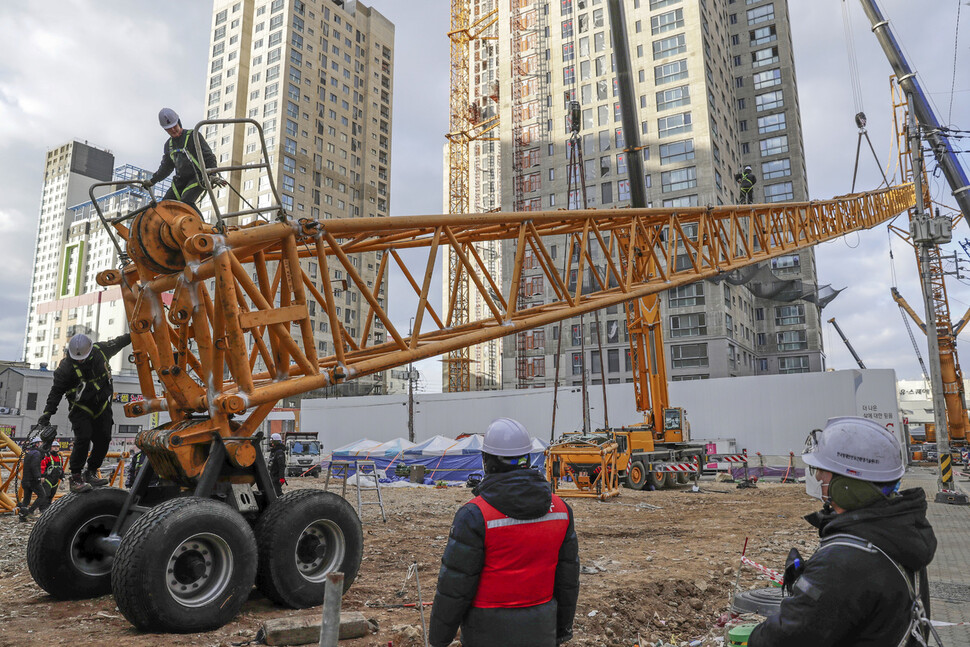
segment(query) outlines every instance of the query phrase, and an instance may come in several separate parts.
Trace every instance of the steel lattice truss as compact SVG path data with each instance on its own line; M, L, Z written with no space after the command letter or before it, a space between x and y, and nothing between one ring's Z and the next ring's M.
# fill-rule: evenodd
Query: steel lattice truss
M126 225L115 224L134 262L124 269L100 273L101 285L122 285L145 402L128 404L131 416L167 409L174 423L203 412L214 422L256 407L239 436L255 428L279 399L391 368L612 305L617 305L878 225L909 209L914 203L912 184L828 201L713 208L600 210L287 221L218 230L180 203L163 202ZM452 251L491 312L487 318L454 325L454 300L449 311L439 312L429 300L433 271L441 256ZM411 335L399 331L390 318L379 290L393 265L401 271L418 297ZM330 269L340 267L370 307L359 336L351 338L340 319ZM517 240L512 279L504 289L491 277L472 243L490 240ZM516 308L525 250L534 254L555 297L545 304L522 310ZM335 342L335 354L318 357L307 305L312 302L327 315ZM578 256L559 266L544 238L567 235L577 241ZM353 254L382 251L377 279L371 285L359 275ZM424 267L414 271L402 260L401 250L426 250ZM323 281L322 293L301 267L300 259L315 258ZM568 286L571 270L580 278L588 267L593 286L584 290L582 280ZM386 341L373 344L375 320L386 329ZM155 394L153 376L162 384L162 394ZM214 279L213 293L205 286Z

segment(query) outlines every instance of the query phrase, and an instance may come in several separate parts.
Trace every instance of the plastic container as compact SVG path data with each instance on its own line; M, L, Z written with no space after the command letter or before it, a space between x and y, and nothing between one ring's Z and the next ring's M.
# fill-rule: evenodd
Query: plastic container
M744 624L728 629L726 647L746 647L751 633L757 625L755 624Z

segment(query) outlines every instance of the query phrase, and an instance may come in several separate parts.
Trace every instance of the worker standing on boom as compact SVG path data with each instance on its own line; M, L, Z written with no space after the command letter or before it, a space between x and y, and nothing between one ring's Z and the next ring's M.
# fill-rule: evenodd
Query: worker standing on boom
M158 115L160 126L171 136L164 144L163 156L157 171L142 184L149 190L153 185L169 176L175 170L175 176L170 187L164 196L163 200L177 200L195 207L198 200L205 190L204 180L202 175L206 170L217 166L217 161L208 144L200 135L199 140L201 151L197 150L192 129L183 129L178 113L168 108L163 108ZM211 179L214 185L223 185L224 181L214 175Z
M929 612L929 592L924 570L933 557L938 543L926 516L927 505L923 489L917 488L896 492L905 469L901 447L895 436L871 420L855 417L830 418L824 430L811 432L802 458L809 467L805 485L808 493L824 501L824 508L805 519L819 530L820 547L802 566L800 556L793 550L785 570L784 585L793 594L782 599L780 611L756 627L748 639L748 647L843 647L875 647L925 645Z
M553 493L544 478L530 467L531 438L519 422L501 417L490 424L483 442L483 465L486 476L473 491L477 496L456 513L442 561L429 627L430 647L448 647L460 626L462 647L553 647L571 639L579 587L578 543L571 508Z
M38 421L39 426L46 427L57 410L61 398L66 396L69 403L69 417L76 439L69 458L71 492L86 492L97 486L107 485L108 480L96 476L108 451L113 423L112 401L113 397L113 383L108 360L130 344L131 336L126 334L105 342L94 343L87 335L77 334L68 341L68 356L62 360L53 374L52 385L43 414Z
M742 171L735 174L735 182L739 185L740 193L740 204L753 204L753 188L757 181L757 177L754 174L750 165L745 165Z

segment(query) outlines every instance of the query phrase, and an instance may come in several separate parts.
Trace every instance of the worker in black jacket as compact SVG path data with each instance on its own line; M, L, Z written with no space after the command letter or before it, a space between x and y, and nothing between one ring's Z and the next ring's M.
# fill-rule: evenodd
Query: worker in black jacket
M21 485L23 492L23 498L18 510L18 515L21 522L26 522L34 510L39 508L43 512L51 504L46 491L42 486L41 462L45 454L41 448L42 440L38 437L30 441L24 458ZM33 495L37 497L36 501L31 505Z
M69 417L75 437L69 463L71 473L70 488L72 492L82 492L90 490L94 486L107 485L107 480L98 477L96 473L101 466L108 449L113 421L111 404L113 397L113 383L108 360L130 343L131 338L128 333L106 342L93 343L87 335L77 334L68 342L68 356L61 361L54 373L52 387L38 425L47 426L55 413L62 397L66 397L69 404Z
M192 129L183 129L179 116L172 109L164 108L159 113L159 124L170 136L164 146L162 159L156 172L143 184L147 189L169 176L175 170L175 176L170 187L164 196L163 200L177 200L190 205L197 209L196 203L205 191L203 175L209 169L217 166L217 161L208 144L200 135L199 140L201 151L197 150ZM217 185L223 185L224 181L214 176L211 181Z
M429 639L431 647L449 646L460 626L462 647L553 647L571 639L579 588L578 542L571 508L551 492L549 483L528 465L532 441L522 424L505 417L491 422L483 441L483 463L486 476L473 491L477 497L457 511L443 557L430 620Z
M779 612L756 627L746 643L751 647L891 647L922 644L929 626L928 586L924 570L933 558L938 543L926 516L927 506L923 490L918 488L896 492L905 469L901 447L895 437L879 424L865 418L845 417L830 419L822 432L812 432L803 460L809 467L805 489L825 502L824 508L805 519L819 530L820 547L802 566L796 550L789 558L784 582L793 595L783 598Z
M269 471L277 496L282 495L282 486L287 483L285 477L286 467L286 455L285 446L279 433L271 433L270 448Z
M757 181L757 177L754 174L750 165L746 165L741 172L735 173L735 180L739 187L740 193L740 204L753 204L753 188Z

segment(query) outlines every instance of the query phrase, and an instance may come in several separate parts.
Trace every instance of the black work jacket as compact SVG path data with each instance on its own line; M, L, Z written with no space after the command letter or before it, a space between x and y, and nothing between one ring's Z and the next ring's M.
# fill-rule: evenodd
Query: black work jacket
M751 172L740 172L735 175L735 181L738 183L741 190L746 191L751 190L757 181L757 177Z
M111 412L110 404L113 394L113 384L109 363L110 358L130 344L131 337L128 333L108 341L94 343L89 357L84 362L78 362L68 357L62 359L54 373L50 392L45 406L44 415L53 416L56 412L62 397L66 396L69 403L69 418L86 417L96 418L104 412ZM88 383L81 394L83 383Z
M750 636L748 646L754 647L897 647L910 624L912 600L905 582L897 569L884 555L846 546L832 546L820 550L807 560L803 574L796 580L792 596L783 599L779 613L759 625ZM839 534L850 534L871 542L880 548L912 574L922 571L932 560L938 543L926 516L927 505L923 489L916 488L901 492L899 496L856 510L839 514L824 510L805 517L807 521L818 528L821 541Z
M572 628L579 591L578 539L575 530L572 510L568 505L569 525L561 545L548 547L558 552L553 599L545 604L520 608L472 608L485 558L485 523L480 509L472 503L465 505L456 513L442 561L429 627L429 640L431 647L444 647L450 644L461 625L463 647L551 647L572 637ZM535 519L547 513L553 500L549 483L533 469L522 469L510 472L487 475L473 491L506 516L516 519Z
M179 137L170 137L164 145L163 156L157 171L152 175L150 182L154 184L170 175L174 169L175 175L173 182L178 189L183 190L194 184L201 183L201 170L217 167L217 161L206 141L200 136L201 156L196 148L192 129L184 129Z
M270 476L275 480L285 478L286 460L286 454L285 447L281 445L271 448L269 464L269 468Z
M27 450L24 460L23 467L23 473L22 480L26 483L32 483L40 480L42 476L41 469L41 462L44 454L39 448L33 447Z

